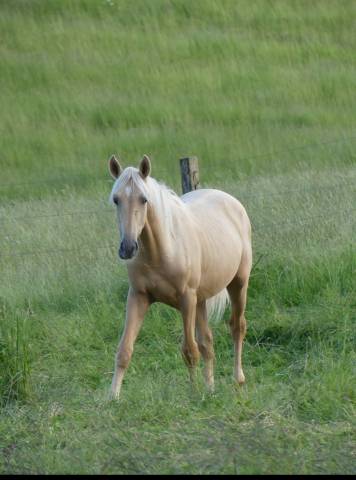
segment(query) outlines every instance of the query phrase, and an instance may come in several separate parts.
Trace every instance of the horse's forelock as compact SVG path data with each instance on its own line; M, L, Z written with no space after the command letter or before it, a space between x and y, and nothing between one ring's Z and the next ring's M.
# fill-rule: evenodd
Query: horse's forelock
M119 189L124 188L128 183L132 184L129 186L134 186L141 192L149 199L149 189L147 183L141 176L138 169L133 167L127 167L122 173L119 178L115 181L109 199L110 203L113 203L113 196Z

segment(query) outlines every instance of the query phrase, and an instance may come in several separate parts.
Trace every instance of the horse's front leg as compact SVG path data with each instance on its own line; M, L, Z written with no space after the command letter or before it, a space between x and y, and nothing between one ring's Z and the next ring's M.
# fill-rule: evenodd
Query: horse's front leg
M182 352L185 362L189 369L190 378L193 383L195 379L195 368L199 360L199 351L197 343L195 339L195 324L197 300L196 292L193 290L189 290L182 296L180 308L183 317L184 337L182 348Z
M129 364L133 351L133 347L143 321L146 312L150 304L148 296L142 293L134 292L130 287L128 294L126 308L126 315L125 328L119 344L116 356L115 372L113 378L111 388L111 397L118 399L119 397L122 381L126 370Z

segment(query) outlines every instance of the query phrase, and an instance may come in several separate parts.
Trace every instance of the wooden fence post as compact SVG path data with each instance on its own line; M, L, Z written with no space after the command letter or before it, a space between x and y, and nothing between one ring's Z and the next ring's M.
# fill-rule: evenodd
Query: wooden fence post
M183 194L196 189L199 188L199 173L198 158L194 156L195 157L189 157L181 158L180 161L181 176L182 184L182 188Z

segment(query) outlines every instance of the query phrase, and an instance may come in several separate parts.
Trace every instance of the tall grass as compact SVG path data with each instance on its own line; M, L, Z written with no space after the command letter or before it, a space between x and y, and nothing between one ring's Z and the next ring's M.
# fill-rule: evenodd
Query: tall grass
M4 305L1 312L0 335L0 367L1 371L0 382L0 403L2 407L14 400L25 401L30 399L32 387L31 378L31 357L27 319L23 317L23 313L16 315L12 315L7 311Z

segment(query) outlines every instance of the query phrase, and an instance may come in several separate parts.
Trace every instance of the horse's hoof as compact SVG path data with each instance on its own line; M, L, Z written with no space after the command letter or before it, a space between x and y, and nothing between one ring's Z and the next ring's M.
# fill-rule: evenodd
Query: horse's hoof
M206 385L207 391L210 394L214 394L215 392L215 388L214 384L208 384Z
M111 390L110 390L107 395L107 400L110 402L118 401L119 399L119 392L115 392Z
M241 368L237 373L236 378L239 385L241 385L245 383L245 376Z

